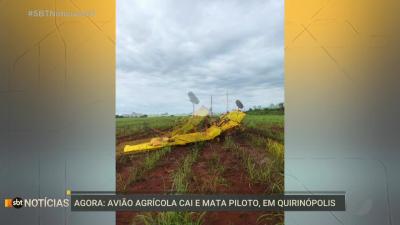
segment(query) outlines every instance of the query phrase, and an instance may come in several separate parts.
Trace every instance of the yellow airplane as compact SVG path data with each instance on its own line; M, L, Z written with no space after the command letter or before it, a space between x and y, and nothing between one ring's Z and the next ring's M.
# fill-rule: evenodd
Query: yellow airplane
M172 132L172 137L160 137L152 138L149 142L133 145L125 145L124 149L124 153L137 153L141 152L154 150L169 146L181 145L185 145L191 143L211 140L218 136L223 132L238 126L244 118L246 114L238 110L236 110L223 115L222 115L217 123L212 125L205 130L200 132L186 133L182 132L182 128ZM194 119L196 125L200 123L202 119ZM195 125L188 123L190 128Z

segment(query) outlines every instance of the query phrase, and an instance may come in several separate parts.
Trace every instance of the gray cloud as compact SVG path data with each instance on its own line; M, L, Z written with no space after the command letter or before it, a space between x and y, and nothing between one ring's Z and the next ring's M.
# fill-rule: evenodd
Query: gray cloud
M266 105L283 101L283 1L259 1L255 0L243 1L210 1L163 0L155 1L146 0L124 1L117 1L117 113L121 114L134 112L147 113L183 113L191 111L191 105L186 95L188 91L192 91L198 95L201 105L209 106L210 95L214 96L214 109L220 111L225 109L225 93L227 89L231 99L230 103L233 108L235 98L241 99L245 106Z

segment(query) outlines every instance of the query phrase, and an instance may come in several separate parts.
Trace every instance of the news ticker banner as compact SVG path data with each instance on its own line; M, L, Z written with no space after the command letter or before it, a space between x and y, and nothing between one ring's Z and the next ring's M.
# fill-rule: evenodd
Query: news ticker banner
M190 194L144 194L122 195L112 195L97 194L93 195L71 195L71 210L74 211L345 211L345 194L301 195L297 194L289 195L238 195L226 194L212 195Z
M78 194L68 191L70 198L53 198L49 197L35 198L25 198L17 197L4 199L4 208L69 208L73 211L173 211L346 211L345 193L315 194L276 194L272 195L226 194L217 194L213 195L197 194L110 194L113 192L95 192L97 193L81 192Z

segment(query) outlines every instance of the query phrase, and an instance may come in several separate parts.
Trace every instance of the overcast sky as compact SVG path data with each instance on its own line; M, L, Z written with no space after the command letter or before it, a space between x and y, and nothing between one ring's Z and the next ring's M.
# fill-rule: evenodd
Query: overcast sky
M283 0L195 0L191 1L185 0L117 0L117 67L116 108L117 114L136 113L157 114L167 112L171 114L192 112L192 106L188 99L187 93L192 90L200 100L199 106L210 107L210 95L213 95L213 110L221 112L226 109L226 90L229 94L229 108L234 108L236 99L240 99L246 108L258 105L268 106L272 103L284 102L283 51Z

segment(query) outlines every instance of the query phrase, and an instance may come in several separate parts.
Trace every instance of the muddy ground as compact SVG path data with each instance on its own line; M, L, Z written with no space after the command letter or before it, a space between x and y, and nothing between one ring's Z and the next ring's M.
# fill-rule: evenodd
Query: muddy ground
M263 184L251 182L244 166L241 158L224 148L224 137L203 144L199 152L197 159L191 166L191 173L188 178L189 184L188 189L188 193L209 194L223 193L242 194L268 194L270 189L267 184ZM144 173L143 177L133 182L126 186L125 192L130 193L167 193L172 191L172 174L181 166L184 159L193 149L192 145L184 146L174 147L159 160L155 167ZM267 219L263 220L259 220L259 218L269 212L208 212L204 217L204 225L241 225L264 224L278 224L283 222L283 216L271 216ZM146 153L139 154L132 156L122 156L118 154L123 144L128 143L125 139L117 141L117 173L124 179L128 179L130 168L140 166L143 162L143 158L146 157ZM243 136L232 133L229 134L238 145L248 151L251 156L260 160L268 162L268 156L263 150L248 144L248 142ZM134 212L117 212L117 225L131 225L133 220L138 213ZM120 184L117 181L117 190Z

